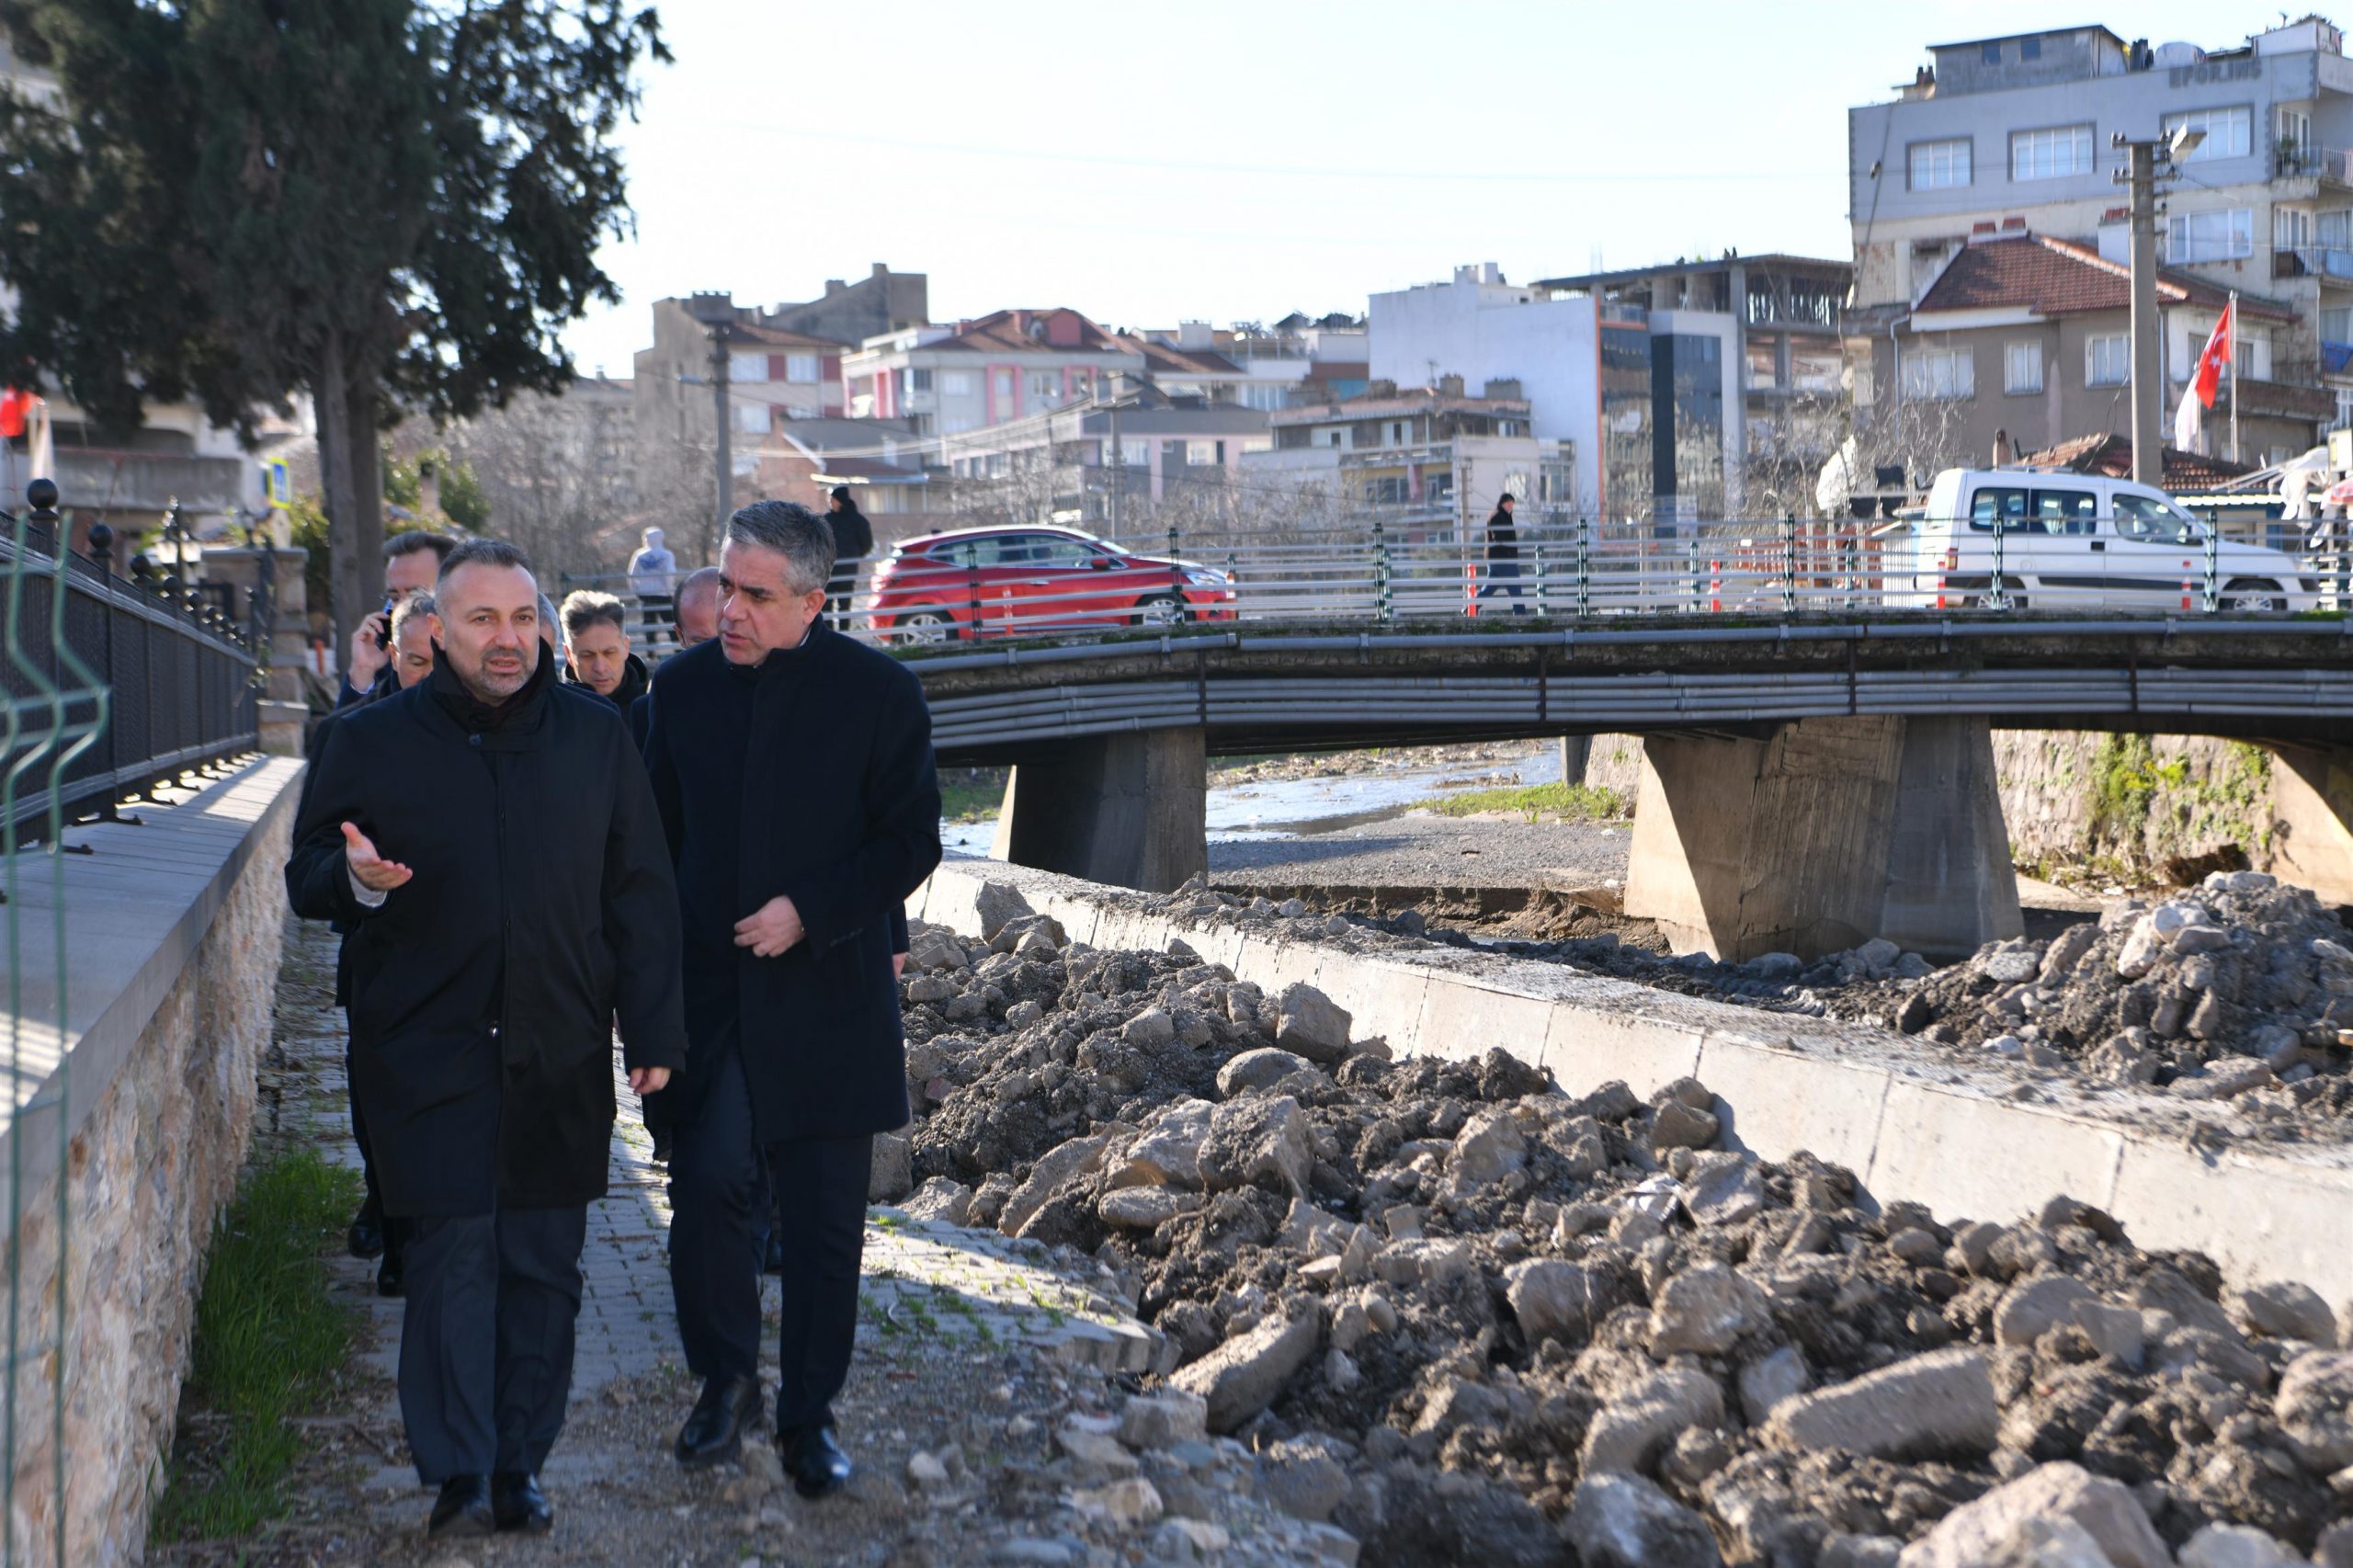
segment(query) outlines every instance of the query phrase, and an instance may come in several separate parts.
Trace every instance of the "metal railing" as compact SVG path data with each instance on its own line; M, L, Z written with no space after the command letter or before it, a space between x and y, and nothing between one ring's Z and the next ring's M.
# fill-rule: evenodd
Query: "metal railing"
M0 1564L66 1560L66 1436L73 1138L60 1134L55 1171L25 1169L25 1140L15 1131L28 1115L65 1115L72 1098L63 830L203 766L256 749L256 660L237 631L174 580L144 574L129 583L67 548L53 483L42 479L28 488L28 506L0 517L0 928L7 969L7 1181L5 1355L0 1365ZM45 1427L51 1462L47 1528L19 1508L20 1450ZM24 1195L51 1187L51 1236L28 1240ZM47 968L54 1017L28 1016L28 978ZM55 1268L53 1298L27 1270L28 1248ZM102 526L92 530L93 548L103 555L112 540Z
M846 629L896 647L1192 624L1484 620L1524 614L1556 619L1851 615L2285 616L2353 609L2353 561L2345 523L2330 523L2296 555L2263 552L2206 528L2014 518L2002 528L1972 520L1888 522L1789 517L1635 528L1575 518L1519 529L1516 560L1493 561L1478 530L1382 523L1284 537L1172 532L1152 544L1134 542L1086 567L1016 560L967 567L925 565L899 554L862 562ZM646 645L642 612L631 630L638 651L658 658L675 644ZM623 577L605 579L626 596Z

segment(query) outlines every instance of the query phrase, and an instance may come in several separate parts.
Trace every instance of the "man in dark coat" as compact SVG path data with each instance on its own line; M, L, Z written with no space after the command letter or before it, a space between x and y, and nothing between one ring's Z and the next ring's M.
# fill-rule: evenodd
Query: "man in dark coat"
M413 594L433 590L440 563L459 541L454 536L414 528L394 536L384 544L385 602L381 609L364 617L353 633L350 653L336 704L338 710L381 699L400 689L392 644L392 613L400 601Z
M1515 517L1516 497L1507 493L1502 495L1485 525L1485 537L1488 582L1478 590L1480 599L1499 592L1509 595L1512 613L1517 616L1525 612L1521 597L1519 554Z
M819 1496L846 1483L850 1465L835 1440L830 1403L846 1379L854 1340L859 1255L873 1135L907 1121L902 1026L892 961L894 916L939 860L939 804L926 708L912 671L823 624L834 542L823 520L796 504L763 500L733 514L722 546L720 638L669 658L655 674L647 766L677 867L685 943L688 1024L697 1070L679 1085L673 1176L672 1280L687 1362L704 1387L676 1446L688 1464L711 1463L739 1452L743 1428L759 1420L756 1158L766 1149L786 1256L776 1419L781 1458L803 1495Z
M566 683L613 703L626 716L649 689L649 673L643 661L631 651L626 625L626 607L617 596L581 589L566 597L561 609L566 645L564 677ZM632 722L633 736L642 744Z
M444 561L437 592L439 641L433 674L416 687L342 714L330 728L297 824L286 882L298 915L353 922L352 1085L370 1133L387 1213L408 1221L407 1299L398 1382L405 1426L421 1481L440 1488L428 1526L437 1536L551 1528L551 1511L535 1479L562 1426L569 1384L587 1202L604 1196L615 1098L610 1046L617 1016L632 1088L657 1088L684 1061L676 893L657 812L617 710L559 687L539 634L537 590L522 553L497 540L471 540Z
M828 590L835 630L846 631L852 630L851 610L858 573L856 562L873 554L874 539L870 521L859 511L850 485L837 485L830 492L827 518L835 544L835 564L829 578Z

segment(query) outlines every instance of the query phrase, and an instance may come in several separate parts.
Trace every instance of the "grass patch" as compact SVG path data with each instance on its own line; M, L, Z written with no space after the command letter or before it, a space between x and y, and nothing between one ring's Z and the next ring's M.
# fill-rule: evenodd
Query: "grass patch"
M941 768L938 778L944 820L958 823L995 819L1001 807L1008 770L1001 767Z
M1555 782L1522 787L1506 787L1451 793L1425 800L1417 804L1440 815L1460 817L1489 812L1518 813L1530 823L1548 820L1567 821L1623 818L1629 812L1625 794L1607 787Z
M157 1541L246 1538L283 1511L283 1481L306 1445L291 1418L313 1411L326 1398L347 1360L359 1321L356 1308L335 1298L324 1256L361 1196L360 1176L304 1148L254 1170L215 1231L194 1327L191 1373L183 1396L183 1408L207 1415L219 1437L177 1444L165 1492L154 1514L150 1534Z

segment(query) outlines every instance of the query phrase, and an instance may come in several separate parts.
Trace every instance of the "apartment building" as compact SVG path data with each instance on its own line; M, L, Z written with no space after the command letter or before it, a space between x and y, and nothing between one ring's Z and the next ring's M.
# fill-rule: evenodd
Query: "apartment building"
M1271 447L1267 412L1189 393L1172 395L1164 386L1123 380L1094 398L1044 416L941 439L948 477L968 510L1009 520L1053 521L1111 534L1145 526L1165 526L1179 516L1197 525L1235 520L1245 457Z
M1369 321L1372 376L1400 384L1434 383L1449 373L1472 383L1509 380L1526 390L1535 437L1587 453L1566 505L1614 524L1663 527L1740 514L1745 508L1786 509L1781 494L1802 472L1806 487L1826 451L1827 418L1792 419L1806 401L1835 402L1841 391L1839 316L1851 269L1844 261L1781 256L1744 258L1732 252L1722 257L1510 285L1492 263L1457 267L1450 280L1372 295Z
M2163 190L2162 261L2177 274L2280 304L2290 314L2250 335L2262 373L2243 363L2242 381L2327 391L2321 399L2267 393L2277 406L2309 405L2312 416L2281 415L2279 444L2300 451L2329 426L2353 422L2353 62L2345 59L2339 28L2311 16L2222 48L2128 40L2099 25L1942 43L1893 101L1850 108L1850 211L1856 259L1855 339L1904 335L1906 317L1972 241L2029 234L2074 243L2116 263L2128 259L2127 196L2111 179L2124 157L2111 139L2200 136ZM2166 307L2167 365L2176 398L2196 352L2200 308L2180 300ZM1856 402L1864 408L1891 391L1869 377L1856 381Z
M1216 329L1205 321L1181 321L1175 329L1151 329L1132 335L1149 346L1146 375L1174 395L1194 395L1265 410L1315 404L1362 394L1369 378L1368 338L1363 319L1338 312L1313 319L1294 312L1269 326L1249 322Z
M1106 392L1114 375L1142 376L1146 359L1141 347L1122 340L1074 309L1006 309L975 320L911 327L867 338L843 360L848 414L853 417L907 418L922 434L947 437L1040 416Z
M1239 470L1248 483L1318 494L1344 515L1381 517L1386 525L1437 533L1472 529L1506 493L1546 514L1565 510L1577 490L1574 448L1536 435L1529 401L1514 381L1490 382L1480 396L1468 395L1461 377L1446 376L1436 386L1406 390L1376 379L1365 394L1322 406L1274 411L1267 415L1273 442L1267 449L1244 454Z

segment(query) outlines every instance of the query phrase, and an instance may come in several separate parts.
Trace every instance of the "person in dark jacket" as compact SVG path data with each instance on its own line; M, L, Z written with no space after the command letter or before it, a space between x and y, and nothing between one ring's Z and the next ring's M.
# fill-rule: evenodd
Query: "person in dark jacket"
M847 631L852 629L851 608L858 574L856 562L873 554L874 539L870 521L859 511L849 485L835 486L830 493L828 517L835 547L835 563L829 578L828 592L835 630Z
M894 916L939 860L939 804L927 711L915 676L896 661L824 625L834 540L820 517L796 504L763 500L734 513L722 545L720 638L669 658L656 672L647 767L678 871L690 1045L697 1068L676 1089L671 1274L686 1360L704 1388L676 1442L685 1463L712 1463L739 1453L743 1430L759 1418L756 1199L758 1153L764 1147L779 1196L786 1258L776 1426L783 1464L804 1496L819 1496L845 1485L851 1467L834 1437L831 1404L849 1369L872 1136L907 1120L903 1033L892 963Z
M381 609L364 618L354 631L351 648L336 705L339 709L381 699L402 688L391 655L391 615L402 599L416 592L429 592L436 584L439 565L459 541L450 535L411 529L394 536L384 544L385 600Z
M608 700L627 715L648 688L649 675L643 661L631 651L626 626L626 607L617 596L582 589L565 597L561 612L566 645L564 677L567 683Z
M1482 599L1499 591L1510 595L1513 615L1524 614L1519 580L1518 537L1514 516L1516 498L1507 493L1502 495L1485 525L1487 582L1480 588L1478 596Z
M286 885L299 915L352 922L352 1094L366 1114L387 1213L407 1221L407 1301L398 1379L404 1420L420 1480L439 1488L427 1528L437 1536L551 1528L551 1511L535 1479L563 1424L588 1202L604 1195L616 1098L610 1050L617 1020L632 1088L657 1088L685 1061L676 892L658 812L617 710L557 689L554 660L539 639L537 591L522 552L497 540L471 540L444 562L437 593L440 641L432 676L407 690L342 714L329 729L296 824Z

